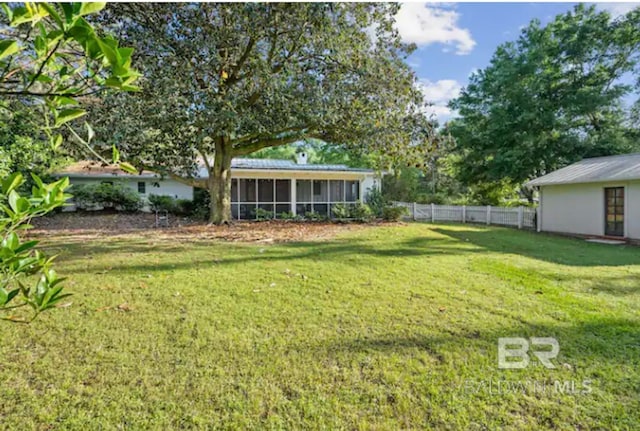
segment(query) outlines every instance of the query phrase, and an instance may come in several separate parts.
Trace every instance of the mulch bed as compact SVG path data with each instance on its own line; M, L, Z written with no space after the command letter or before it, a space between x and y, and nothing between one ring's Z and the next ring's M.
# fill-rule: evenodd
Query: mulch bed
M372 224L318 222L268 221L259 222L247 221L236 222L228 226L220 226L210 225L204 222L178 217L169 217L169 227L155 228L155 214L141 213L111 213L59 213L33 220L34 228L29 231L29 237L41 238L54 237L75 241L86 241L95 238L117 236L135 236L136 238L200 240L218 240L246 242L281 242L318 240L331 238L339 233L367 228Z

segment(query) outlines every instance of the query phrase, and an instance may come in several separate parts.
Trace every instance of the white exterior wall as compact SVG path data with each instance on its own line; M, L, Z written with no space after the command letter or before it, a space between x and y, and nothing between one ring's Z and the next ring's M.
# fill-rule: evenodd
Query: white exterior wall
M106 181L111 181L122 184L138 193L138 182L145 182L146 193L141 195L145 198L152 194L157 195L167 195L177 199L193 199L193 188L171 179L163 179L146 177L134 178L110 178L106 177L100 178L78 178L74 177L69 179L71 184L99 184ZM158 187L153 185L157 183Z
M636 239L640 239L640 182L615 182L611 183L592 183L540 186L540 225L542 231L562 233L605 236L605 200L604 189L608 187L625 187L625 237Z

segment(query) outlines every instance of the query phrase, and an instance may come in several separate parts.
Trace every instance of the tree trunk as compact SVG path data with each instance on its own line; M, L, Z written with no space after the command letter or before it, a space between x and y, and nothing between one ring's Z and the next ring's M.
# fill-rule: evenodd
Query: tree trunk
M210 195L210 223L218 225L231 223L231 171L232 149L231 144L227 137L219 137L216 143L214 161L210 169L208 186Z

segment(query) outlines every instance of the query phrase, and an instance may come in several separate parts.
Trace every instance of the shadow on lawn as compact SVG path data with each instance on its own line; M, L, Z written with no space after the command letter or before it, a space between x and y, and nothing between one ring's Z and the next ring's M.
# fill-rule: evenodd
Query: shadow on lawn
M640 365L640 322L623 319L596 319L591 321L575 322L571 324L536 324L519 321L508 327L493 327L489 329L481 328L476 329L464 328L457 331L454 327L448 334L433 336L426 335L398 336L391 334L385 337L348 339L320 346L320 350L329 356L343 351L360 352L389 352L400 353L407 349L416 349L426 351L437 363L444 364L450 353L470 357L477 355L491 355L496 358L496 371L498 338L507 337L519 337L528 339L532 337L554 337L560 345L560 354L555 362L557 366L565 362L573 367L589 368L596 373L600 365L624 365L629 366Z
M504 235L504 229L491 229L481 230L475 229L459 230L440 228L434 228L433 231L459 241L468 242L492 252L515 254L562 265L577 266L613 266L640 265L640 247L621 245L612 245L589 243L579 239L559 237L546 234L538 234L512 230L511 235Z
M171 245L165 242L156 244L130 244L126 242L112 242L107 245L63 244L55 246L61 250L61 260L72 260L90 257L96 257L102 254L117 253L122 257L136 253L171 254L190 251L188 259L184 257L169 262L149 263L119 264L112 271L132 273L140 271L158 271L195 268L216 265L226 265L311 259L317 261L349 263L355 265L371 266L371 260L361 261L358 256L369 256L385 258L441 256L446 255L462 255L480 252L479 248L463 244L456 240L445 238L417 238L406 241L399 241L381 246L372 241L353 239L343 239L321 242L299 242L273 245L267 244L238 244L219 242L197 242L179 246ZM97 265L90 263L86 268L87 272L113 269L111 265Z

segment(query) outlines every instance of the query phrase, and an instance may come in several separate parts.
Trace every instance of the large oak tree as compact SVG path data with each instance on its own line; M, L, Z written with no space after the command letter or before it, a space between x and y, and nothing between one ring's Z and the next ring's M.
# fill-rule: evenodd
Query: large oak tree
M421 112L422 97L415 84L415 76L404 60L414 47L402 43L393 25L398 6L389 4L273 4L251 3L228 4L111 5L112 16L100 24L117 32L119 38L136 49L135 62L144 75L141 93L104 99L96 109L112 116L99 133L108 145L115 141L128 160L140 167L150 168L194 186L209 189L211 197L211 221L218 224L230 221L230 168L233 157L244 156L264 148L289 144L301 139L312 138L388 155L392 158L419 157L427 148L433 131L428 127L414 128L426 124ZM199 162L207 166L208 180L195 176Z
M460 159L461 177L465 182L503 185L509 183L516 186L527 180L583 158L632 151L638 147L638 124L633 122L624 100L634 90L624 81L638 68L640 57L640 8L615 20L607 13L580 5L572 11L557 17L545 27L535 20L523 30L517 41L498 46L489 66L473 75L469 84L452 104L461 117L451 122L450 129L455 138Z

